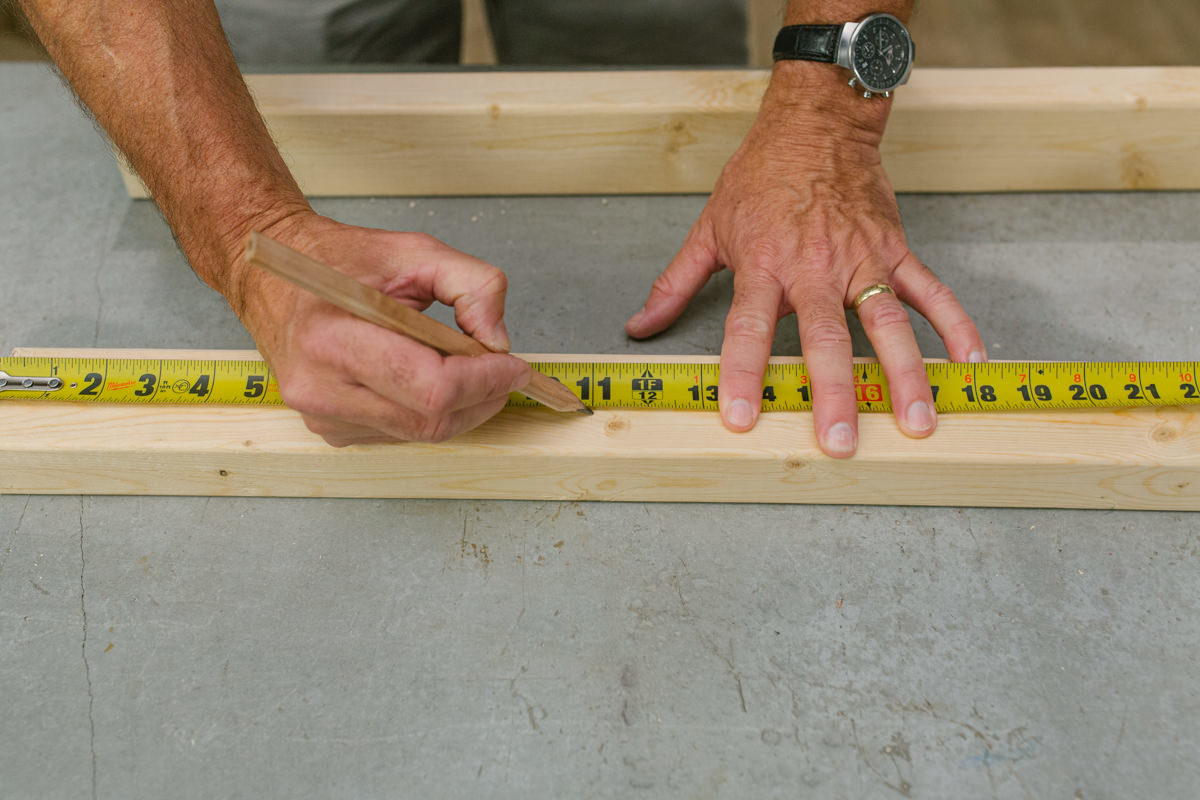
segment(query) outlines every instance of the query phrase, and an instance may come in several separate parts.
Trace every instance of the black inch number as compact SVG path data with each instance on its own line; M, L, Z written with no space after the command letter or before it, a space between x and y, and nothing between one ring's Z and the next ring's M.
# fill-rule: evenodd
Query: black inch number
M80 391L80 396L97 396L99 393L99 389L103 381L103 377L101 374L92 372L85 375L84 378L86 385Z
M247 377L246 386L244 393L244 397L253 399L262 397L265 390L265 376L259 375L251 375Z
M1072 384L1070 388L1072 393L1072 400L1077 401L1084 401L1090 398L1097 401L1103 401L1107 399L1107 393L1105 387L1099 384L1092 384L1085 389L1084 385L1076 384Z
M611 397L611 388L612 382L611 377L606 377L596 382L601 391L601 400L609 400Z
M153 374L147 373L140 376L138 380L142 385L139 389L135 390L133 394L139 397L148 397L154 394L157 381L157 376Z
M997 398L993 385L979 385L979 399L984 402L995 402ZM976 395L973 386L967 385L961 389L966 395L969 402L975 402Z
M1044 384L1038 384L1033 386L1032 394L1038 401L1048 401L1052 399L1052 394L1049 386ZM1017 389L1027 403L1032 400L1029 387L1021 384Z
M1184 393L1184 399L1194 399L1198 397L1197 389L1195 385L1188 383L1184 383L1179 386Z
M587 402L590 398L590 377L585 377L575 383L580 389L580 400Z
M775 402L777 398L776 399L775 387L768 385L763 387L762 398L764 401Z
M188 391L188 393L202 397L207 396L210 390L211 375L203 374L197 378L195 382Z
M718 398L718 387L715 385L709 385L703 388L703 395L704 399L710 402L717 402ZM698 385L689 386L689 391L694 401L700 401L702 394L702 387Z
M805 403L811 402L811 398L809 386L803 385L797 388L800 394L802 399Z

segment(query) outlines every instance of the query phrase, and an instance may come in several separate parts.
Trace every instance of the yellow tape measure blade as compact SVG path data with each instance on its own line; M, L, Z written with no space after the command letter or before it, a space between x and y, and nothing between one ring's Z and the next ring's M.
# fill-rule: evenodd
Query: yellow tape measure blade
M0 359L0 370L6 377L0 379L0 400L44 400L74 402L245 405L282 405L276 380L263 361L169 359L133 359L17 357Z
M938 413L1183 405L1200 403L1197 362L996 362L969 364L930 361L926 366ZM263 360L15 357L0 359L0 400L39 400L116 403L282 405L276 378ZM567 386L586 404L596 409L718 410L719 365L711 362L681 359L661 362L539 361L532 366ZM812 408L813 388L804 364L794 359L782 359L767 366L762 395L762 411L806 411ZM887 412L892 410L887 381L878 362L857 362L854 366L854 385L860 412ZM510 405L531 407L539 404L520 395L512 395Z

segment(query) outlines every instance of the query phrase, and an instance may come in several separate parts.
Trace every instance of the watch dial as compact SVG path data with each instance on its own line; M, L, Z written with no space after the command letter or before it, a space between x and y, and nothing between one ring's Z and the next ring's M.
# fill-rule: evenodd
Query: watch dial
M868 19L856 32L851 57L853 70L863 84L871 90L884 91L896 88L910 66L910 40L904 28L897 20L884 16Z

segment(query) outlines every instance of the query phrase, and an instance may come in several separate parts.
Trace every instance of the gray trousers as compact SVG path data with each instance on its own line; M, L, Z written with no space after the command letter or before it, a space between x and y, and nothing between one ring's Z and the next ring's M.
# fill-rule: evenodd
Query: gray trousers
M745 0L485 0L499 61L503 65L745 65L747 57ZM458 63L461 19L461 0L215 0L237 59L245 66L331 64Z

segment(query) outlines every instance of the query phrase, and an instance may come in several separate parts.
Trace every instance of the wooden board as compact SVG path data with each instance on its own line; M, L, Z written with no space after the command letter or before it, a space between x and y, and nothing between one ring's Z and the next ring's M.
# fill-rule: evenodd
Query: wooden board
M943 415L933 438L917 442L901 435L889 415L862 416L859 453L849 461L826 458L817 447L809 414L766 413L750 434L730 434L712 412L599 411L591 418L539 410L507 410L482 427L447 443L378 445L333 449L307 431L297 413L283 408L114 406L6 401L0 404L0 492L19 494L116 494L455 498L997 506L1200 510L1200 411L1177 408L957 415ZM185 357L237 357L228 353L184 353Z
M754 118L767 76L758 70L696 70L692 71L624 71L281 75L250 75L249 82L272 131L305 191L311 195L450 195L707 193ZM1200 67L1129 68L923 69L899 94L884 143L884 161L897 191L952 191L1200 189ZM139 180L126 174L131 195L145 196Z

